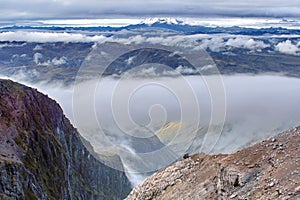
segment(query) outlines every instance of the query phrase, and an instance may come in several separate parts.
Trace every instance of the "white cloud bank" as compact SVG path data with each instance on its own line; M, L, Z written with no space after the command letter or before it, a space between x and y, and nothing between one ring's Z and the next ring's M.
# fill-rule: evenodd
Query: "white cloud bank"
M243 48L251 50L260 50L268 47L271 45L266 44L262 41L258 41L251 38L244 38L240 37L242 38L237 38L229 39L224 45L231 46L239 48Z
M299 42L296 44L295 44L290 40L286 40L286 41L278 43L275 47L277 51L278 51L282 53L296 55L300 55L300 42Z
M42 62L43 56L44 58L43 54L36 52L33 56L33 60L35 64L42 66L51 66L49 65L59 66L67 63L67 57L63 56L59 58L55 57L52 59Z
M197 34L193 35L185 36L180 35L170 36L160 36L162 35L153 36L147 37L149 36L139 35L133 36L126 38L121 38L113 37L106 40L113 42L117 42L125 44L143 44L141 43L159 44L169 46L177 46L187 48L193 48L197 49L201 48L205 50L210 50L216 52L221 51L222 49L230 47L241 48L253 51L260 51L265 48L270 47L270 45L259 39L252 36L237 35L221 34Z
M237 37L232 36L228 39L228 37L216 36L217 37L213 37L205 39L204 39L200 42L200 46L204 49L208 49L212 51L217 52L221 50L226 47L230 47L241 48L250 50L255 51L260 51L270 46L269 44L265 44L263 41L252 38L248 36L235 36ZM226 41L227 38L228 40Z
M159 30L150 35L147 33L140 33L130 36L126 35L128 32L113 36L114 37L107 37L99 33L95 35L89 35L82 33L52 32L22 31L16 31L0 32L0 41L9 41L36 42L40 43L53 42L89 42L102 43L107 41L110 42L117 42L125 44L144 44L142 43L156 44L170 46L177 46L187 48L191 48L208 50L218 52L232 47L245 49L259 52L270 47L278 52L295 55L300 55L300 46L299 35L292 40L289 39L282 42L277 42L276 38L280 38L284 37L280 35L256 36L235 35L225 34L206 34L184 35L168 35L168 32L159 32L162 30ZM4 44L0 45L0 48L15 46L21 46L25 44ZM57 59L58 60L53 60L53 63L61 63L65 61ZM38 44L34 49L34 51L42 49ZM264 42L268 38L270 43Z
M83 34L78 33L54 32L39 32L19 31L11 31L7 32L1 32L0 35L0 41L16 41L37 42L42 42L40 43L47 42L97 42L102 41L107 38L106 37L102 35L98 35L90 36Z
M300 88L299 79L275 76L223 76L227 100L226 107L227 111L226 116L226 126L215 150L216 153L224 152L226 153L234 151L253 142L264 139L271 135L287 129L300 123L300 110L299 103L300 99L299 90ZM123 120L123 118L115 118L113 110L113 105L126 104L132 118L137 124L146 124L155 116L153 119L160 119L161 114L157 113L151 114L152 105L161 105L165 110L167 120L173 122L180 121L182 108L180 102L189 102L190 98L186 96L182 99L172 93L172 89L180 88L183 85L179 78L171 78L142 80L132 79L124 79L122 84L118 80L110 78L104 78L99 83L99 87L95 90L90 89L88 82L83 83L80 98L92 93L95 98L95 102L94 112L97 116L98 122L93 123L93 117L86 117L84 114L87 108L87 103L83 102L77 105L83 121L88 124L92 123L86 133L80 132L87 138L92 138L91 142L94 146L96 151L104 151L104 139L98 130L99 124L108 131L116 129L116 119ZM73 87L67 88L60 85L38 84L34 86L59 102L67 116L75 123L73 117L74 106L72 108ZM198 100L201 116L200 120L204 123L211 118L211 97L206 85L199 77L192 76L185 79ZM134 88L129 100L127 92L123 94L123 90L118 90L121 98L116 98L116 87L119 84ZM104 134L119 137L118 139L123 139L121 134L117 132L111 132ZM163 85L157 84L160 80L164 80L173 87L163 87ZM159 165L163 161L158 157L154 157L152 164ZM133 130L137 130L139 137L145 130L138 126ZM189 104L184 108L189 110L195 108ZM111 104L114 97L118 104ZM130 177L133 182L137 177ZM125 145L125 141L122 140L123 143L117 145ZM123 114L120 112L114 112L118 114ZM120 120L118 124L123 124ZM124 118L124 121L129 120Z

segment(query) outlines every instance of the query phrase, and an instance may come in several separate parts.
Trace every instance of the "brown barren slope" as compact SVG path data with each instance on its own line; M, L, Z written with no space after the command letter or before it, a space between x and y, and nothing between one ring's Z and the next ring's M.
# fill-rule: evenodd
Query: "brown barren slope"
M229 155L211 155L197 154L185 159L181 160L149 177L142 183L133 190L127 198L127 200L148 199L161 199L165 200L170 199L263 199L300 199L300 127L297 127L250 147Z

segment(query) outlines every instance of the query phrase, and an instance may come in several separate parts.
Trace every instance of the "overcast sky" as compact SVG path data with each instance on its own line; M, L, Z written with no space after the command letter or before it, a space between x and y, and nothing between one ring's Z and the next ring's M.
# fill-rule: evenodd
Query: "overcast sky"
M207 15L249 16L261 16L290 17L295 16L300 17L300 0L225 0L152 0L28 0L24 1L20 0L0 0L0 20L21 19L49 19L82 18L111 18L123 16L133 17L168 16L190 16L199 17Z

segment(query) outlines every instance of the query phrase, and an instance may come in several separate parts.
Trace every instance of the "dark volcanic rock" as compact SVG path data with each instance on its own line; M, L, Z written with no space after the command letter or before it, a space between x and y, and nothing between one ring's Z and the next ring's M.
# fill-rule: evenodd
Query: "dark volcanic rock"
M130 184L125 173L115 170L106 166L93 157L83 144L79 134L64 115L58 104L53 100L31 88L6 80L0 80L0 166L0 199L92 199L121 199L129 193L130 189Z
M147 178L147 179L133 190L127 198L127 200L163 199L161 200L174 199L270 199L300 199L300 126L278 135L275 137L230 155L211 155L197 154L177 162Z

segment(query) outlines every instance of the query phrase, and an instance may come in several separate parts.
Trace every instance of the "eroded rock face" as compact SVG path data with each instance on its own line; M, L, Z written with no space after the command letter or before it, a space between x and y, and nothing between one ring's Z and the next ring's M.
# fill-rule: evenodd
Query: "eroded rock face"
M165 200L170 199L300 199L300 126L289 131L280 134L274 137L250 147L230 155L211 155L197 154L182 160L154 174L134 189L126 199L128 200L161 199Z
M53 100L31 88L6 80L0 80L0 191L0 199L107 199L122 199L130 192L130 184L125 173L115 170L106 166L93 157L83 144L79 134L73 127L65 116L57 103Z

